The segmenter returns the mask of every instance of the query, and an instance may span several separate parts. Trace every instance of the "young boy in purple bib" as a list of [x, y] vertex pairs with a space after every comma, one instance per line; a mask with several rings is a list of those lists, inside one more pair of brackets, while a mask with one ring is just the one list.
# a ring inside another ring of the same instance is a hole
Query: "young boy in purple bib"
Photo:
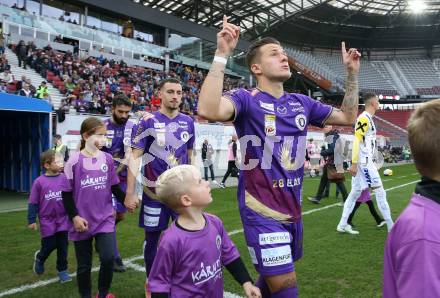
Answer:
[[223, 298], [223, 277], [222, 268], [224, 265], [237, 281], [242, 284], [247, 297], [262, 297], [259, 289], [253, 285], [250, 276], [241, 259], [238, 251], [226, 232], [220, 219], [213, 215], [203, 212], [204, 208], [212, 201], [210, 191], [209, 182], [203, 180], [199, 171], [194, 165], [179, 165], [161, 174], [157, 180], [156, 189], [157, 198], [164, 204], [178, 213], [178, 217], [162, 235], [155, 260], [149, 276], [149, 288], [152, 294], [151, 298], [174, 297], [178, 298], [193, 297]]
[[99, 252], [100, 266], [97, 298], [111, 298], [115, 296], [109, 292], [113, 276], [114, 256], [114, 235], [115, 217], [112, 202], [112, 193], [120, 202], [124, 202], [125, 194], [119, 186], [119, 180], [115, 170], [113, 159], [111, 155], [100, 150], [106, 142], [106, 128], [104, 123], [96, 117], [88, 117], [81, 125], [81, 142], [80, 151], [72, 155], [66, 164], [65, 169], [66, 178], [62, 190], [63, 202], [70, 221], [69, 238], [74, 244], [77, 261], [77, 277], [79, 292], [82, 297], [91, 298], [92, 243], [94, 238]]
[[59, 279], [61, 283], [67, 282], [72, 280], [67, 271], [68, 237], [67, 238], [68, 220], [62, 201], [61, 190], [64, 179], [64, 174], [62, 173], [63, 163], [63, 157], [52, 150], [47, 150], [41, 154], [40, 158], [41, 166], [45, 169], [45, 173], [37, 178], [33, 183], [29, 199], [28, 212], [28, 225], [29, 229], [38, 230], [36, 220], [38, 215], [41, 237], [41, 248], [35, 253], [33, 270], [37, 274], [42, 275], [45, 272], [44, 263], [53, 250], [57, 250], [57, 267]]
[[438, 130], [440, 126], [440, 98], [423, 104], [415, 110], [409, 120], [407, 128], [409, 142], [416, 168], [422, 177], [415, 190], [408, 205], [396, 221], [387, 238], [384, 255], [383, 298], [412, 297], [425, 298], [440, 297], [440, 227], [439, 223], [440, 215], [440, 134]]

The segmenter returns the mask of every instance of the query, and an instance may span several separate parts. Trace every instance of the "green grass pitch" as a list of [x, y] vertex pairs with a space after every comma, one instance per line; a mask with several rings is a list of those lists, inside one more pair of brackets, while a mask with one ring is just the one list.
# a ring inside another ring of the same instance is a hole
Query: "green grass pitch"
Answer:
[[[304, 257], [295, 264], [298, 279], [299, 297], [381, 297], [383, 255], [384, 243], [387, 235], [386, 226], [378, 229], [366, 206], [360, 207], [353, 221], [360, 232], [358, 236], [339, 234], [335, 231], [343, 207], [333, 206], [303, 216], [304, 226]], [[0, 253], [0, 298], [6, 291], [25, 287], [40, 282], [56, 278], [55, 260], [56, 253], [52, 254], [45, 264], [46, 272], [41, 276], [36, 276], [32, 270], [33, 256], [40, 244], [39, 233], [26, 229], [26, 211], [1, 214], [0, 229], [1, 240]], [[239, 231], [242, 227], [238, 212], [236, 198], [236, 188], [218, 189], [212, 191], [214, 201], [206, 211], [220, 216], [228, 232], [235, 231], [231, 236], [253, 277], [257, 276], [249, 257], [243, 234]], [[407, 204], [416, 184], [420, 177], [412, 164], [393, 167], [394, 177], [383, 177], [385, 189], [393, 189], [386, 192], [394, 220], [400, 214]], [[124, 273], [115, 273], [111, 291], [119, 297], [144, 297], [144, 289], [145, 273], [135, 270], [143, 267], [143, 259], [132, 260], [133, 265]], [[125, 260], [142, 255], [143, 231], [137, 226], [138, 214], [129, 214], [124, 222], [118, 225], [118, 240], [121, 254]], [[11, 297], [78, 297], [75, 277], [72, 283], [62, 284], [53, 282], [6, 296]], [[330, 198], [324, 200], [318, 205], [311, 204], [306, 198], [315, 194], [320, 178], [305, 178], [303, 190], [303, 212], [337, 203], [335, 197], [335, 184], [331, 186]], [[225, 291], [243, 296], [242, 288], [225, 271]], [[69, 243], [69, 270], [72, 274], [76, 270], [73, 245]], [[93, 290], [97, 292], [97, 272], [93, 275]], [[98, 266], [99, 262], [95, 253], [93, 266]], [[346, 179], [346, 186], [350, 190], [350, 179]]]

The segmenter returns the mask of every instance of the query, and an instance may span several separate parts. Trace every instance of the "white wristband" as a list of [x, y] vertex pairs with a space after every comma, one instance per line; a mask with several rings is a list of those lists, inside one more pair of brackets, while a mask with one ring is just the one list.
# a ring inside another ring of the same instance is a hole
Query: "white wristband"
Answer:
[[219, 56], [214, 56], [214, 57], [213, 61], [216, 62], [226, 65], [227, 63], [227, 58], [226, 58]]

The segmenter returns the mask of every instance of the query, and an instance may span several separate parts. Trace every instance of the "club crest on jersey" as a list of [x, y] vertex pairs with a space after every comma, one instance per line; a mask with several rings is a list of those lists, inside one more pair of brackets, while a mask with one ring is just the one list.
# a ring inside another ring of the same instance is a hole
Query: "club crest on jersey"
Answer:
[[183, 131], [180, 135], [181, 140], [185, 142], [187, 142], [189, 139], [189, 133], [187, 131]]
[[108, 171], [108, 167], [107, 164], [102, 164], [101, 167], [101, 171], [105, 173]]
[[276, 134], [276, 116], [274, 115], [266, 114], [265, 117], [265, 134], [268, 136], [275, 136]]
[[216, 245], [218, 250], [220, 250], [222, 242], [221, 236], [219, 235], [217, 235], [216, 238]]
[[307, 123], [307, 119], [305, 115], [304, 114], [300, 114], [295, 117], [295, 123], [299, 130], [300, 129], [302, 132], [305, 128]]

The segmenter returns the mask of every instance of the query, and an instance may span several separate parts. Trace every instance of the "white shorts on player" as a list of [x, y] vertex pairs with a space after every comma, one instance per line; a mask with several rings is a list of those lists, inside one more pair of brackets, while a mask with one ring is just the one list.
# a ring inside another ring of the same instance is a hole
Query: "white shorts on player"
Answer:
[[374, 152], [377, 150], [376, 135], [376, 128], [372, 119], [375, 112], [379, 107], [379, 102], [377, 96], [373, 94], [369, 94], [364, 98], [365, 106], [365, 111], [360, 114], [356, 122], [352, 153], [352, 169], [349, 170], [353, 175], [356, 169], [356, 176], [352, 179], [352, 187], [349, 195], [344, 204], [343, 212], [339, 223], [337, 227], [337, 231], [353, 234], [359, 234], [359, 232], [353, 230], [351, 226], [347, 224], [348, 218], [355, 206], [357, 200], [360, 196], [363, 189], [368, 188], [374, 192], [379, 209], [387, 225], [389, 232], [393, 225], [393, 221], [391, 217], [390, 210], [386, 197], [386, 193], [383, 187], [380, 175], [373, 161]]
[[356, 176], [352, 178], [352, 187], [349, 195], [344, 204], [344, 208], [342, 216], [337, 228], [337, 231], [342, 232], [347, 232], [353, 234], [358, 234], [358, 232], [352, 230], [349, 226], [347, 229], [347, 220], [353, 209], [357, 200], [360, 196], [363, 189], [367, 188], [367, 187], [374, 191], [379, 210], [387, 223], [388, 229], [390, 230], [393, 224], [391, 217], [390, 210], [386, 197], [386, 193], [383, 187], [380, 175], [375, 165], [371, 160], [366, 163], [362, 163], [358, 164], [358, 170]]
[[360, 190], [360, 192], [367, 187], [371, 189], [376, 189], [382, 187], [382, 183], [380, 175], [375, 165], [372, 160], [368, 160], [368, 162], [358, 164], [358, 171], [356, 176], [352, 180], [352, 189], [355, 188]]

